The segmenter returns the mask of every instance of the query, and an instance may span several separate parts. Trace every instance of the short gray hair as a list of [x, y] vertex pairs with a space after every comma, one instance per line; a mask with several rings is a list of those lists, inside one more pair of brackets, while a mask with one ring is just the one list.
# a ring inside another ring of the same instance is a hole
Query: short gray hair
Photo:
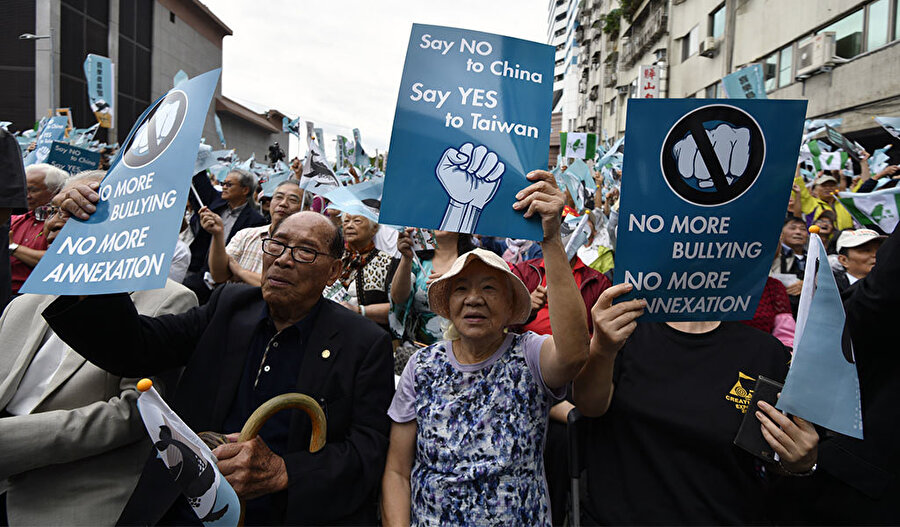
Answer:
[[77, 173], [76, 175], [72, 176], [66, 181], [66, 186], [77, 182], [92, 181], [101, 181], [106, 175], [108, 171], [102, 170], [88, 170]]
[[52, 165], [45, 163], [31, 165], [26, 168], [26, 174], [41, 171], [44, 175], [44, 183], [48, 190], [54, 195], [58, 193], [63, 187], [69, 177], [69, 173]]
[[258, 182], [258, 178], [252, 173], [246, 170], [236, 168], [229, 171], [228, 174], [237, 174], [239, 177], [239, 183], [244, 187], [249, 189], [248, 198], [250, 205], [255, 207], [255, 193]]

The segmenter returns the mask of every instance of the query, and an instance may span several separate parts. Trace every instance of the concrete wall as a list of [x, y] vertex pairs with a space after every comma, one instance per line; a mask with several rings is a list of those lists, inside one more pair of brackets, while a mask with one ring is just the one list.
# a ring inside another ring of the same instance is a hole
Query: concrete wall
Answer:
[[[180, 70], [184, 70], [190, 78], [222, 66], [222, 49], [176, 16], [174, 23], [170, 21], [170, 11], [155, 1], [154, 5], [151, 95], [154, 100], [172, 88], [174, 75]], [[210, 107], [203, 129], [203, 136], [208, 144], [218, 144], [213, 117], [214, 102]], [[216, 95], [221, 95], [221, 79], [216, 89]]]
[[[240, 158], [245, 160], [255, 153], [255, 158], [258, 163], [267, 163], [265, 157], [268, 153], [268, 147], [275, 142], [279, 143], [287, 155], [288, 151], [288, 133], [271, 133], [247, 121], [225, 112], [220, 112], [219, 116], [222, 123], [223, 132], [229, 149], [235, 149]], [[221, 146], [214, 131], [211, 135], [206, 135], [206, 143], [212, 145], [216, 150]], [[289, 163], [289, 157], [284, 160]]]
[[669, 13], [670, 21], [669, 67], [670, 79], [668, 97], [677, 98], [690, 96], [703, 91], [708, 85], [716, 83], [727, 73], [725, 45], [724, 38], [719, 38], [717, 42], [718, 48], [715, 56], [711, 58], [702, 56], [694, 49], [693, 54], [685, 59], [682, 55], [682, 38], [696, 25], [699, 29], [698, 43], [703, 41], [710, 32], [710, 24], [709, 15], [722, 4], [722, 0], [692, 0], [676, 5], [671, 5]]
[[[34, 41], [35, 53], [35, 115], [37, 119], [46, 116], [48, 109], [58, 107], [60, 86], [60, 31], [61, 7], [60, 0], [35, 0], [35, 22], [34, 35], [51, 35], [53, 39], [45, 39]], [[3, 38], [14, 39], [18, 35], [7, 35]]]

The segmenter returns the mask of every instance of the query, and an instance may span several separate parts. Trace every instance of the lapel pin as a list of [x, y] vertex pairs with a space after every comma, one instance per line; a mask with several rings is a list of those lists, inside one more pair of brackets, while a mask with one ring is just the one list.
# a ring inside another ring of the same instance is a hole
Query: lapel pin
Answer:
[[330, 350], [326, 349], [322, 351], [321, 355], [323, 359], [327, 359], [329, 358], [331, 354]]

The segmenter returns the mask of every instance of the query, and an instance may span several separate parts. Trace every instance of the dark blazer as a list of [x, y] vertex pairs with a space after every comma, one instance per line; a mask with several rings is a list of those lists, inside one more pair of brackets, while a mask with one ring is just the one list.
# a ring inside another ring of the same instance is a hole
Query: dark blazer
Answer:
[[[200, 226], [198, 210], [202, 208], [191, 191], [189, 198], [192, 207], [195, 212], [190, 219], [190, 227], [194, 235], [194, 239], [190, 246], [191, 256], [189, 271], [197, 271], [202, 272], [208, 270], [207, 256], [212, 236]], [[221, 215], [226, 209], [228, 205], [221, 197], [221, 193], [214, 188], [204, 172], [195, 175], [192, 180], [193, 185], [204, 204], [212, 211]], [[226, 237], [226, 245], [236, 233], [245, 228], [261, 226], [267, 223], [264, 217], [248, 203], [237, 218], [230, 232], [225, 233]]]
[[[308, 452], [311, 430], [308, 418], [301, 412], [293, 412], [285, 462], [289, 476], [285, 524], [373, 524], [376, 520], [376, 496], [385, 465], [390, 425], [387, 410], [393, 395], [393, 362], [390, 336], [375, 323], [325, 299], [307, 345], [295, 391], [315, 397], [327, 412], [327, 440], [325, 448], [313, 455]], [[215, 290], [207, 304], [182, 314], [157, 317], [139, 316], [126, 294], [91, 296], [79, 301], [74, 297], [61, 297], [44, 311], [44, 316], [57, 334], [86, 358], [107, 371], [121, 375], [148, 376], [180, 365], [186, 368], [169, 404], [193, 431], [221, 431], [240, 382], [252, 334], [264, 305], [260, 288], [241, 284], [227, 284]], [[163, 466], [151, 455], [139, 482], [119, 521], [123, 523], [156, 524], [181, 494]], [[102, 331], [84, 331], [95, 326], [98, 320], [104, 321]]]
[[815, 498], [817, 517], [813, 522], [866, 524], [897, 523], [900, 519], [900, 414], [897, 397], [900, 392], [900, 362], [895, 327], [900, 316], [900, 228], [884, 242], [877, 255], [877, 264], [866, 277], [856, 282], [842, 293], [846, 315], [845, 352], [849, 349], [847, 338], [852, 340], [861, 392], [864, 441], [840, 435], [821, 441], [818, 455], [819, 483]]

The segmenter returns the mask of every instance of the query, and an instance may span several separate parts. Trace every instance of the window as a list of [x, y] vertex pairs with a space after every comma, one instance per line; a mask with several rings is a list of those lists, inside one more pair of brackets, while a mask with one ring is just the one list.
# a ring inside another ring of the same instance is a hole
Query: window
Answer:
[[682, 62], [697, 52], [698, 52], [699, 26], [695, 26], [681, 39], [682, 43]]
[[614, 97], [608, 104], [609, 104], [609, 115], [611, 116], [615, 114], [616, 110], [617, 101], [618, 97]]
[[62, 105], [71, 107], [73, 123], [77, 128], [86, 127], [95, 124], [96, 120], [90, 108], [87, 95], [87, 86], [82, 65], [87, 54], [92, 53], [103, 56], [108, 56], [108, 30], [109, 8], [108, 2], [96, 1], [87, 3], [70, 0], [60, 1], [60, 86], [59, 101]]
[[721, 81], [714, 84], [710, 85], [705, 88], [705, 98], [711, 99], [718, 98], [723, 98], [723, 92]]
[[820, 30], [818, 33], [827, 32], [831, 31], [835, 32], [835, 54], [840, 57], [847, 59], [853, 58], [862, 52], [862, 40], [864, 11], [861, 9], [853, 13]]
[[726, 11], [724, 3], [723, 5], [709, 15], [709, 29], [708, 34], [714, 38], [719, 38], [724, 34], [725, 26], [725, 17]]
[[889, 39], [889, 28], [888, 24], [889, 18], [889, 5], [888, 0], [878, 0], [868, 6], [867, 21], [867, 35], [866, 50], [870, 51], [879, 47], [887, 43]]
[[791, 83], [793, 79], [792, 64], [792, 56], [793, 48], [791, 44], [781, 50], [779, 53], [778, 87], [784, 87]]
[[768, 92], [777, 88], [777, 62], [778, 54], [774, 53], [764, 59], [763, 66], [763, 70], [765, 89]]
[[117, 127], [121, 134], [127, 134], [139, 116], [152, 102], [150, 89], [151, 59], [153, 16], [153, 2], [119, 2], [119, 62], [116, 66], [118, 71], [118, 92]]

